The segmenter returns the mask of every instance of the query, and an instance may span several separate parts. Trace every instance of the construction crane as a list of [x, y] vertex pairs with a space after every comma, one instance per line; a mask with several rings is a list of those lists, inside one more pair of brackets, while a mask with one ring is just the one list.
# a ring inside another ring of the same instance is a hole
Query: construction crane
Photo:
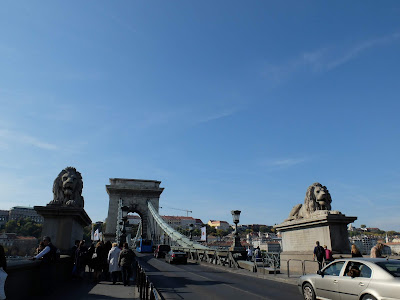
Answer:
[[[181, 209], [176, 208], [168, 207], [165, 206], [164, 208], [173, 209], [174, 210], [185, 211], [187, 215], [188, 218], [188, 213], [192, 213], [192, 211], [191, 210]], [[163, 208], [163, 207], [160, 206], [159, 208]]]

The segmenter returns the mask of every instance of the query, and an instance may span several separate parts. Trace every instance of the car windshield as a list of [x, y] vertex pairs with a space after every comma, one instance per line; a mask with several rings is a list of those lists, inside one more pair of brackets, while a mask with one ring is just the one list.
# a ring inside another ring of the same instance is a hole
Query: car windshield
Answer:
[[159, 247], [159, 251], [169, 251], [170, 250], [170, 246], [166, 245], [162, 245], [160, 246]]
[[381, 267], [395, 277], [400, 277], [400, 261], [384, 261], [382, 262], [377, 262], [376, 264]]
[[341, 261], [333, 263], [324, 269], [323, 270], [324, 275], [339, 276], [341, 270], [345, 262], [344, 261]]

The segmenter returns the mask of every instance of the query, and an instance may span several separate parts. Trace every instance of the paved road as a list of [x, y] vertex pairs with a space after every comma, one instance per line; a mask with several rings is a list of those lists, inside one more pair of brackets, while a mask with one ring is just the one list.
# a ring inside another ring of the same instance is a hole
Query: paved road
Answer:
[[207, 266], [195, 264], [190, 262], [186, 265], [169, 265], [162, 259], [156, 259], [150, 254], [137, 254], [150, 279], [165, 299], [188, 299], [192, 300], [217, 299], [241, 300], [246, 299], [294, 300], [302, 298], [296, 285], [289, 284], [275, 281], [242, 275]]

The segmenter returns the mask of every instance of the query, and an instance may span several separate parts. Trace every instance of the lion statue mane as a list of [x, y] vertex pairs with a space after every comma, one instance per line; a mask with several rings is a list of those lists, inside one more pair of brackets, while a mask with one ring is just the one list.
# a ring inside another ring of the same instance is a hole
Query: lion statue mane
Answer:
[[83, 184], [81, 173], [72, 167], [67, 167], [61, 171], [57, 177], [54, 181], [53, 188], [53, 200], [48, 205], [57, 205], [77, 207], [84, 207], [84, 199], [81, 194], [82, 194]]
[[319, 183], [314, 183], [308, 187], [305, 198], [304, 204], [299, 204], [293, 207], [288, 218], [284, 221], [288, 221], [296, 219], [307, 218], [314, 212], [318, 210], [331, 210], [331, 203], [332, 201], [331, 196], [327, 188]]

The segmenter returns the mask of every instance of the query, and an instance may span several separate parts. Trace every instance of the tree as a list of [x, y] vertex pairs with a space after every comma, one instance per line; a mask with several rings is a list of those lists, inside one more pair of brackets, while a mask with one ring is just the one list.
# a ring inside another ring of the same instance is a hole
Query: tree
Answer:
[[5, 224], [5, 228], [6, 232], [11, 233], [15, 233], [20, 236], [32, 236], [38, 238], [40, 237], [42, 229], [42, 224], [37, 223], [28, 218], [24, 218], [22, 219], [14, 220], [10, 220]]
[[360, 228], [361, 228], [365, 229], [366, 227], [366, 225], [365, 224], [361, 224]]

